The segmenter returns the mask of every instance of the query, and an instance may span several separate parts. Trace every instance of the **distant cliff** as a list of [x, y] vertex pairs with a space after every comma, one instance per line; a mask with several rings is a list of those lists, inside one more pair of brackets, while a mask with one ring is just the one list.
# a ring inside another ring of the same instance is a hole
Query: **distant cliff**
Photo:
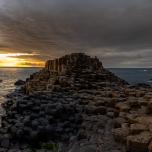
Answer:
[[29, 79], [28, 78], [26, 82], [25, 89], [26, 93], [33, 93], [39, 91], [46, 91], [52, 89], [53, 89], [58, 86], [63, 87], [61, 86], [68, 87], [79, 90], [81, 89], [85, 89], [102, 87], [106, 85], [117, 85], [119, 86], [127, 84], [125, 81], [119, 78], [109, 71], [104, 68], [101, 61], [95, 57], [96, 58], [93, 58], [83, 53], [74, 53], [72, 54], [63, 56], [63, 57], [56, 59], [52, 60], [48, 60], [45, 65], [45, 66], [46, 67], [39, 72], [32, 74]]

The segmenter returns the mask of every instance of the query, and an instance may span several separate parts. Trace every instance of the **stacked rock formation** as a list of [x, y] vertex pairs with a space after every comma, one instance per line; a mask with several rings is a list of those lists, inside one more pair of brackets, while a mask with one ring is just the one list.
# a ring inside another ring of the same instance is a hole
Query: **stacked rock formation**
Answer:
[[46, 68], [49, 71], [54, 71], [60, 74], [65, 73], [70, 72], [76, 69], [77, 68], [81, 68], [81, 70], [84, 69], [89, 70], [91, 69], [95, 71], [98, 70], [103, 70], [103, 68], [102, 63], [98, 60], [100, 59], [94, 58], [92, 58], [82, 53], [72, 53], [74, 54], [64, 56], [64, 57], [59, 58], [54, 60], [50, 60], [46, 62], [45, 70]]
[[[86, 152], [152, 152], [152, 133], [151, 129], [152, 123], [152, 88], [149, 86], [142, 86], [133, 87], [126, 86], [126, 82], [122, 80], [107, 70], [103, 68], [102, 64], [98, 59], [89, 57], [84, 54], [79, 53], [65, 56], [59, 60], [48, 61], [45, 68], [34, 74], [26, 81], [24, 90], [18, 90], [8, 96], [8, 101], [2, 106], [5, 108], [6, 112], [2, 119], [2, 126], [0, 129], [0, 151], [5, 152]], [[58, 145], [56, 149], [54, 147], [54, 143]]]
[[37, 91], [41, 91], [53, 89], [56, 85], [59, 85], [65, 87], [71, 87], [79, 89], [96, 88], [100, 86], [111, 85], [119, 85], [121, 86], [127, 84], [125, 81], [119, 78], [109, 71], [103, 68], [102, 63], [96, 57], [92, 58], [82, 53], [74, 53], [70, 55], [67, 55], [58, 59], [52, 60], [47, 61], [44, 69], [41, 71], [32, 75], [27, 81], [25, 87], [26, 92], [29, 93], [33, 93]]

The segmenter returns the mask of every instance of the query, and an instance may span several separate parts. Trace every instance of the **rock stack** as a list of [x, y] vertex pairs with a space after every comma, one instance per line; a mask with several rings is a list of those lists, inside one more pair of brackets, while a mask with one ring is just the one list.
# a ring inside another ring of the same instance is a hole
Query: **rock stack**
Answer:
[[74, 53], [70, 55], [69, 55], [53, 60], [51, 60], [47, 61], [44, 69], [34, 74], [28, 79], [26, 83], [25, 88], [26, 93], [33, 93], [39, 91], [45, 91], [53, 89], [58, 86], [73, 88], [80, 90], [81, 89], [88, 89], [100, 87], [108, 85], [118, 85], [120, 86], [128, 84], [123, 80], [119, 78], [109, 71], [103, 68], [102, 63], [96, 57], [92, 58], [82, 53]]
[[50, 60], [46, 62], [45, 69], [47, 69], [49, 71], [53, 71], [59, 73], [59, 74], [71, 72], [78, 69], [78, 68], [82, 70], [84, 69], [87, 70], [99, 71], [103, 70], [103, 67], [101, 62], [95, 57], [96, 58], [92, 58], [88, 56], [83, 53], [72, 53], [74, 54], [64, 56], [60, 58], [54, 60]]

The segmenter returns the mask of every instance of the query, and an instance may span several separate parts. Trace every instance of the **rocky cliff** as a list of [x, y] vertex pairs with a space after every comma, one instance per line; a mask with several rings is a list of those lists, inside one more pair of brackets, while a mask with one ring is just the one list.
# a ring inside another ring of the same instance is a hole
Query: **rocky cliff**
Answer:
[[33, 93], [39, 91], [45, 91], [53, 89], [58, 86], [68, 87], [72, 87], [76, 89], [93, 88], [101, 87], [107, 85], [114, 85], [116, 84], [121, 86], [127, 84], [124, 80], [122, 80], [109, 71], [104, 68], [101, 62], [97, 58], [93, 58], [82, 53], [72, 53], [74, 54], [67, 55], [60, 58], [54, 60], [50, 60], [46, 62], [45, 68], [41, 70], [41, 71], [34, 74], [28, 79], [26, 83], [25, 88], [26, 93]]

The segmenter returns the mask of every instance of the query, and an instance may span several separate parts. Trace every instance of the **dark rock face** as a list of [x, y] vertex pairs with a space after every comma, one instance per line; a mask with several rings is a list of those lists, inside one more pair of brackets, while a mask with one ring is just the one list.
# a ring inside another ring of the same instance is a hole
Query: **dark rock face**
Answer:
[[26, 83], [25, 88], [26, 93], [33, 93], [39, 91], [51, 90], [58, 85], [64, 87], [68, 87], [78, 89], [78, 90], [83, 89], [88, 89], [100, 87], [109, 85], [113, 86], [116, 85], [120, 85], [122, 86], [128, 84], [123, 80], [122, 80], [109, 71], [103, 68], [102, 64], [96, 57], [92, 58], [82, 53], [73, 53], [75, 54], [67, 55], [58, 59], [52, 60], [47, 61], [44, 69], [34, 74], [28, 79]]
[[47, 61], [45, 67], [48, 71], [52, 71], [57, 72], [60, 74], [61, 73], [65, 73], [72, 72], [74, 70], [81, 69], [81, 70], [85, 69], [97, 71], [99, 70], [99, 71], [103, 70], [103, 67], [101, 62], [96, 58], [92, 58], [82, 53], [72, 53], [74, 54], [64, 56], [58, 59], [52, 60]]
[[[2, 120], [2, 127], [6, 129], [7, 127], [7, 134], [11, 134], [10, 139], [12, 141], [19, 141], [23, 143], [28, 142], [33, 144], [38, 142], [39, 141], [58, 140], [63, 141], [68, 140], [69, 136], [77, 132], [79, 126], [81, 122], [81, 115], [79, 114], [79, 110], [75, 105], [79, 99], [76, 100], [75, 98], [70, 95], [69, 96], [66, 92], [62, 92], [63, 96], [60, 96], [56, 93], [43, 94], [43, 93], [39, 94], [35, 94], [31, 96], [24, 96], [15, 102], [10, 101], [5, 104], [4, 106], [6, 110], [7, 114], [7, 117], [3, 117]], [[67, 104], [67, 101], [70, 97], [72, 101], [70, 104]]]
[[18, 86], [25, 85], [25, 81], [21, 80], [17, 80], [14, 85]]

